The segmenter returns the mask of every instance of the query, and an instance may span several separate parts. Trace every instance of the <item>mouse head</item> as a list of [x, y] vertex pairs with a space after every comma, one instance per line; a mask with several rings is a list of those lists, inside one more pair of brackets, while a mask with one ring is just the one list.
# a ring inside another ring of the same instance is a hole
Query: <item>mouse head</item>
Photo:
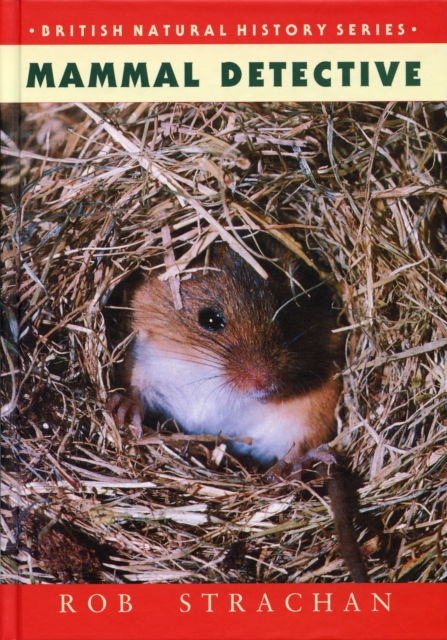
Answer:
[[284, 251], [277, 251], [262, 263], [269, 275], [265, 280], [244, 260], [222, 242], [211, 249], [209, 265], [205, 268], [202, 260], [197, 260], [190, 275], [181, 281], [182, 310], [175, 309], [169, 284], [152, 275], [137, 291], [134, 300], [134, 328], [173, 357], [186, 358], [216, 368], [216, 372], [232, 390], [262, 399], [284, 399], [306, 393], [319, 385], [334, 373], [334, 362], [340, 362], [341, 346], [340, 339], [331, 332], [336, 326], [336, 314], [333, 308], [334, 295], [326, 283], [322, 283], [314, 271]]

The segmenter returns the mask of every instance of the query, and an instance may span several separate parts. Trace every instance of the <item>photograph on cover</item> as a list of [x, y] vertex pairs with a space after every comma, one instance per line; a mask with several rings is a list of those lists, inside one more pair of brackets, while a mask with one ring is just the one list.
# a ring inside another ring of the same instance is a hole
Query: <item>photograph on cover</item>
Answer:
[[28, 104], [2, 106], [2, 491], [1, 583], [177, 583], [442, 582], [446, 581], [447, 333], [447, 103], [168, 103]]

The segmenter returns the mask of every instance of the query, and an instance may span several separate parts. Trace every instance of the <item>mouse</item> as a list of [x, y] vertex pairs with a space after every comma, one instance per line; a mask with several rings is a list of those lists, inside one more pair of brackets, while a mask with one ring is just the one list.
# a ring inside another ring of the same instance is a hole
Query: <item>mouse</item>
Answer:
[[[151, 414], [174, 420], [185, 433], [240, 438], [229, 443], [229, 451], [237, 457], [249, 456], [267, 469], [266, 481], [277, 482], [311, 468], [324, 479], [332, 504], [339, 543], [352, 577], [360, 583], [368, 580], [355, 537], [344, 478], [336, 455], [325, 447], [335, 434], [337, 405], [341, 391], [340, 373], [344, 360], [344, 343], [340, 333], [335, 333], [340, 312], [336, 294], [326, 278], [321, 278], [316, 268], [299, 259], [279, 243], [266, 242], [256, 250], [262, 252], [262, 266], [267, 277], [261, 275], [225, 242], [214, 242], [208, 249], [206, 260], [199, 257], [180, 281], [181, 306], [174, 300], [169, 282], [160, 279], [155, 269], [138, 284], [131, 298], [131, 329], [136, 333], [124, 366], [126, 395], [112, 393], [107, 407], [113, 414], [118, 428], [128, 422], [135, 437], [140, 438], [145, 417]], [[348, 528], [348, 541], [341, 540]]]

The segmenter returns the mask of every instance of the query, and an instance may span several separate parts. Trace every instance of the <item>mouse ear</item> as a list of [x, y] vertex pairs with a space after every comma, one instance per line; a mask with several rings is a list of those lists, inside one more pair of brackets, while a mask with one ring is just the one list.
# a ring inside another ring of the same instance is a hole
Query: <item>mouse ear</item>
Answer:
[[322, 281], [316, 270], [311, 267], [302, 260], [296, 259], [293, 264], [291, 273], [294, 279], [298, 281], [301, 286], [306, 290], [310, 289], [319, 285]]
[[[313, 305], [317, 305], [321, 312], [332, 314], [339, 305], [337, 304], [338, 296], [336, 291], [331, 284], [331, 275], [321, 278], [317, 272], [303, 261], [299, 260], [293, 265], [292, 276], [299, 284], [305, 294], [300, 301], [301, 306], [306, 301]], [[291, 281], [292, 290], [295, 294], [299, 294], [298, 286]]]

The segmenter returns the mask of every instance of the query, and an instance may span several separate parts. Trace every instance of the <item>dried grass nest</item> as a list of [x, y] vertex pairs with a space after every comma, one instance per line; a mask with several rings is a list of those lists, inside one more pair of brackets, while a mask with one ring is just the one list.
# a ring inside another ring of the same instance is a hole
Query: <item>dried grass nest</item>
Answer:
[[137, 445], [126, 430], [119, 433], [104, 406], [113, 383], [112, 372], [127, 343], [111, 349], [103, 316], [108, 294], [132, 272], [147, 269], [154, 254], [163, 257], [169, 239], [184, 255], [177, 267], [184, 271], [193, 257], [218, 237], [244, 252], [243, 236], [255, 232], [269, 234], [298, 254], [330, 269], [346, 312], [347, 357], [335, 444], [347, 457], [357, 485], [359, 508], [355, 526], [372, 581], [445, 581], [447, 577], [447, 312], [447, 103], [349, 103], [123, 104], [39, 104], [4, 106], [2, 128], [2, 419], [2, 582], [301, 582], [350, 580], [338, 551], [328, 499], [316, 486], [304, 491], [299, 482], [268, 486], [256, 472], [225, 456], [217, 471], [209, 463], [214, 440], [150, 430]]

